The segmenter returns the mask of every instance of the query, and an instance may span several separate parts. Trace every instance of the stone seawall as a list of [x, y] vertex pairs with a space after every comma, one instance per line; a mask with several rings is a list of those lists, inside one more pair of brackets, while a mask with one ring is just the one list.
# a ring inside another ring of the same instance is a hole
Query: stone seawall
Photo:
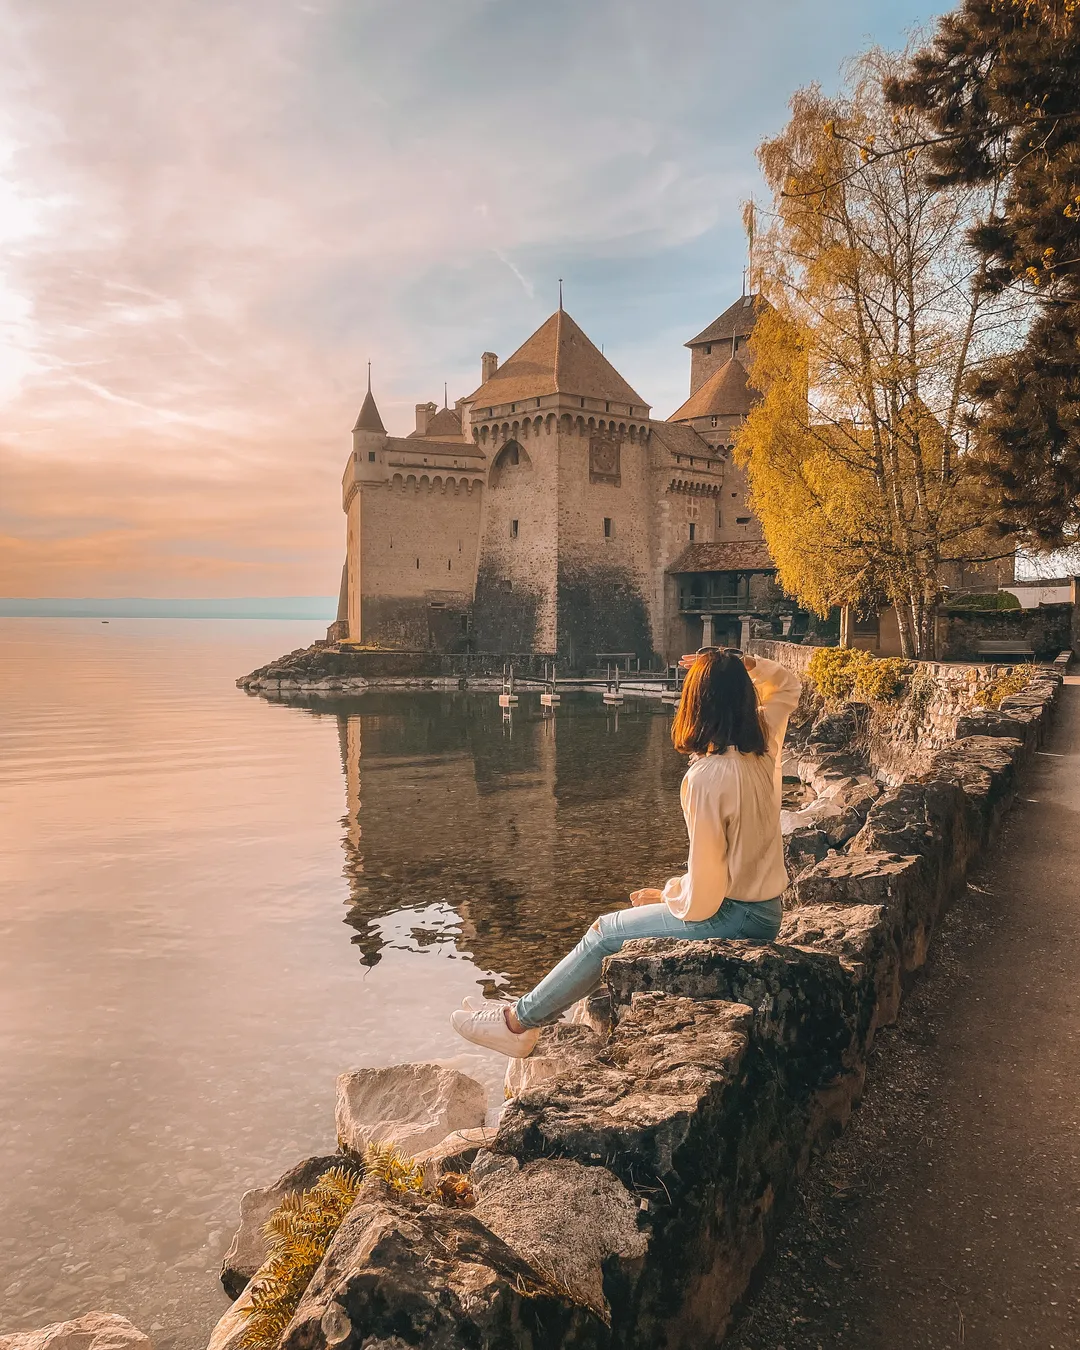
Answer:
[[[906, 981], [925, 961], [938, 921], [1016, 793], [1018, 775], [1043, 735], [1061, 679], [1040, 671], [1026, 691], [991, 714], [957, 712], [951, 739], [934, 750], [916, 777], [865, 794], [857, 828], [839, 848], [803, 868], [787, 895], [783, 928], [776, 943], [643, 941], [630, 944], [604, 964], [604, 987], [576, 1021], [545, 1029], [492, 1138], [478, 1146], [469, 1176], [477, 1205], [469, 1213], [369, 1185], [352, 1207], [280, 1340], [281, 1350], [338, 1345], [350, 1350], [448, 1350], [466, 1345], [492, 1350], [703, 1350], [720, 1345], [734, 1307], [768, 1248], [793, 1182], [847, 1120], [862, 1092], [868, 1052], [879, 1029], [895, 1020]], [[239, 1320], [230, 1313], [212, 1345], [224, 1348]]]

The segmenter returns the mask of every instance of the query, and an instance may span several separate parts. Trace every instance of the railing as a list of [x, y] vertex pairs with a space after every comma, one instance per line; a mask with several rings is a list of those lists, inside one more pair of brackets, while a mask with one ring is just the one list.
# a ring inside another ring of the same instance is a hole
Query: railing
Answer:
[[712, 596], [684, 593], [680, 597], [680, 611], [692, 613], [735, 613], [752, 611], [752, 603], [749, 596], [732, 596], [728, 595]]

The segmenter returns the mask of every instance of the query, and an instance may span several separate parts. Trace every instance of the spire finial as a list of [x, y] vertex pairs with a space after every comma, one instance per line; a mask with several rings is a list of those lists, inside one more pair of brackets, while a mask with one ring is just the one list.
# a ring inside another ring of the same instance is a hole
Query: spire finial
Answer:
[[448, 409], [448, 384], [444, 380], [444, 409]]
[[559, 299], [558, 308], [560, 312], [563, 310], [563, 279], [559, 278], [558, 284], [559, 288]]
[[371, 362], [370, 359], [367, 363], [367, 392], [371, 394]]

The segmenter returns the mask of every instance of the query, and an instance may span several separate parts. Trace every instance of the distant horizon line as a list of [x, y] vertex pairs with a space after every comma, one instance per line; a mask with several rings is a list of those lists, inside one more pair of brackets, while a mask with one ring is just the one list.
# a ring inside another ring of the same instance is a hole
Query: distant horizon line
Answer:
[[168, 597], [127, 596], [123, 597], [0, 597], [0, 617], [83, 617], [110, 618], [114, 617], [227, 618], [274, 618], [331, 621], [336, 617], [338, 597], [329, 595], [294, 595], [290, 596]]

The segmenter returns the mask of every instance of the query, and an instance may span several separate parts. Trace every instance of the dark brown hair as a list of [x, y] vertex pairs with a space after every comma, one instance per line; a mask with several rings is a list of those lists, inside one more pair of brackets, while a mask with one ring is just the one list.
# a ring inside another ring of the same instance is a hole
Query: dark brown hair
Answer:
[[757, 693], [743, 662], [738, 656], [721, 650], [710, 650], [699, 654], [686, 675], [678, 708], [672, 727], [672, 742], [680, 753], [723, 753], [732, 747], [742, 753], [765, 754], [766, 738], [759, 712]]

